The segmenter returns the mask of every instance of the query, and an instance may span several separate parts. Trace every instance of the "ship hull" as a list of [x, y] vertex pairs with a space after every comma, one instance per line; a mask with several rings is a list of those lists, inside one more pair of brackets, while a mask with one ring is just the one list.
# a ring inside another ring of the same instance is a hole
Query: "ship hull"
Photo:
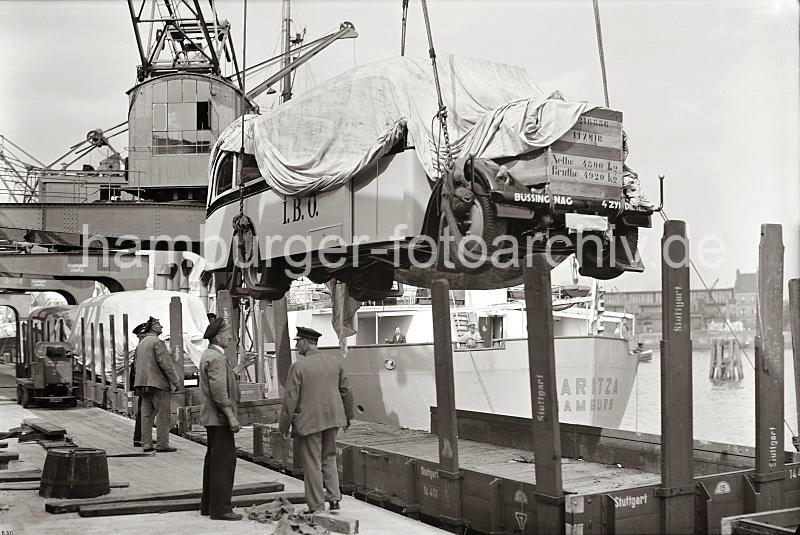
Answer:
[[[410, 344], [406, 345], [351, 346], [344, 361], [354, 394], [356, 409], [356, 418], [410, 428], [428, 430], [430, 426], [430, 407], [436, 404], [433, 344]], [[637, 372], [638, 359], [629, 355], [626, 341], [616, 338], [592, 336], [555, 338], [556, 368], [556, 385], [559, 403], [559, 418], [561, 422], [617, 429], [624, 414]], [[465, 410], [531, 418], [531, 404], [527, 341], [523, 339], [505, 340], [504, 347], [478, 350], [458, 350], [453, 352], [456, 408]]]

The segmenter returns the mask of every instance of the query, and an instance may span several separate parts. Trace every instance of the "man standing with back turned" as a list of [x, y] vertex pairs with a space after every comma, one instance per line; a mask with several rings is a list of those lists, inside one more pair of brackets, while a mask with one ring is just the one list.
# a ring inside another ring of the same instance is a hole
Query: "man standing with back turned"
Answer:
[[169, 433], [171, 421], [170, 410], [171, 392], [178, 392], [180, 383], [170, 355], [164, 342], [158, 338], [163, 329], [158, 319], [150, 317], [145, 325], [145, 336], [136, 348], [136, 365], [135, 382], [136, 392], [142, 399], [141, 442], [145, 452], [153, 451], [152, 430], [154, 419], [157, 427], [157, 444], [155, 450], [159, 452], [175, 452], [176, 448], [169, 446]]
[[340, 427], [349, 428], [353, 413], [353, 399], [348, 380], [339, 358], [332, 353], [322, 354], [316, 347], [321, 333], [307, 327], [298, 327], [296, 337], [298, 354], [302, 357], [291, 365], [287, 377], [280, 423], [280, 431], [288, 438], [291, 427], [293, 437], [298, 437], [298, 451], [304, 471], [305, 494], [309, 512], [320, 512], [324, 510], [324, 502], [329, 501], [331, 510], [339, 509], [341, 497], [336, 460], [336, 436]]

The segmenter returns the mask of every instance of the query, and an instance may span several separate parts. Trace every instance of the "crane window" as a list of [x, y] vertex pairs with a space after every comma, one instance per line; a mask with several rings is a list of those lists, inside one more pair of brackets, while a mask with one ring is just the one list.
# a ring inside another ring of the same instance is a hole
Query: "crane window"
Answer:
[[205, 154], [210, 153], [213, 140], [211, 121], [210, 84], [206, 81], [200, 81], [186, 78], [154, 83], [152, 91], [153, 135], [152, 140], [153, 154], [158, 155], [191, 154]]

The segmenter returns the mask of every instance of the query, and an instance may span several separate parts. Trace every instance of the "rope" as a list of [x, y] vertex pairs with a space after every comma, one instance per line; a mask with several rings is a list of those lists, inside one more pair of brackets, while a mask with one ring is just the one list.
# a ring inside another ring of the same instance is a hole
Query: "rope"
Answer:
[[[688, 259], [691, 267], [701, 282], [713, 304], [724, 321], [727, 329], [735, 340], [745, 358], [755, 373], [755, 365], [746, 351], [740, 339], [736, 334], [718, 302], [716, 300], [701, 274], [691, 258]], [[785, 425], [793, 437], [797, 436], [788, 421], [784, 418], [783, 420]], [[665, 222], [669, 220], [669, 218], [665, 211], [662, 209], [660, 213]]]
[[598, 0], [593, 0], [594, 15], [600, 63], [605, 102], [606, 107], [610, 107], [607, 79], [607, 75], [604, 55], [604, 51], [600, 18]]
[[438, 105], [439, 108], [437, 113], [441, 126], [444, 137], [446, 149], [446, 169], [451, 169], [453, 165], [452, 153], [449, 134], [447, 124], [447, 109], [443, 100], [436, 61], [436, 55], [434, 47], [430, 22], [427, 6], [427, 0], [421, 0], [429, 47], [429, 55], [431, 59], [435, 85], [437, 93]]

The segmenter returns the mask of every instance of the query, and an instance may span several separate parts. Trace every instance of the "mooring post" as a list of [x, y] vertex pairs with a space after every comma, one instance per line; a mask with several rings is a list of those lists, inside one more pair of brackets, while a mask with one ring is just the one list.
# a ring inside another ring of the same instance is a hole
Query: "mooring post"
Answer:
[[[655, 491], [661, 498], [661, 533], [694, 533], [695, 488], [693, 470], [692, 354], [690, 300], [689, 252], [685, 221], [670, 220], [664, 223], [664, 232], [661, 243], [662, 265], [662, 316], [661, 369], [661, 487]], [[723, 352], [723, 345], [720, 341], [718, 354]]]
[[[800, 435], [800, 279], [791, 279], [788, 286], [789, 292], [789, 304], [790, 324], [793, 354], [795, 391], [796, 403], [796, 418], [798, 433]], [[793, 437], [793, 442], [797, 450], [800, 451], [800, 444], [797, 437]]]
[[434, 280], [431, 286], [431, 300], [434, 337], [434, 354], [439, 450], [439, 469], [438, 473], [442, 486], [439, 496], [440, 504], [440, 521], [449, 529], [458, 531], [463, 522], [461, 507], [461, 474], [459, 468], [456, 412], [452, 344], [449, 296], [449, 283], [445, 280]]
[[761, 237], [759, 247], [758, 288], [758, 325], [759, 343], [757, 347], [755, 360], [756, 406], [756, 450], [755, 473], [751, 478], [756, 495], [754, 500], [755, 512], [782, 508], [782, 487], [786, 474], [784, 468], [784, 387], [783, 383], [784, 365], [783, 310], [783, 258], [782, 227], [775, 224], [762, 224]]
[[238, 357], [236, 340], [238, 334], [235, 329], [235, 325], [233, 319], [235, 316], [234, 304], [229, 290], [219, 290], [217, 293], [217, 315], [225, 320], [225, 323], [231, 330], [233, 337], [232, 343], [225, 349], [225, 355], [232, 367], [238, 365]]
[[526, 257], [523, 270], [528, 342], [528, 355], [533, 422], [532, 426], [535, 475], [536, 520], [539, 533], [557, 534], [565, 532], [565, 509], [562, 478], [560, 428], [558, 413], [558, 407], [553, 330], [552, 293], [550, 270], [552, 266], [544, 254], [534, 254]]

